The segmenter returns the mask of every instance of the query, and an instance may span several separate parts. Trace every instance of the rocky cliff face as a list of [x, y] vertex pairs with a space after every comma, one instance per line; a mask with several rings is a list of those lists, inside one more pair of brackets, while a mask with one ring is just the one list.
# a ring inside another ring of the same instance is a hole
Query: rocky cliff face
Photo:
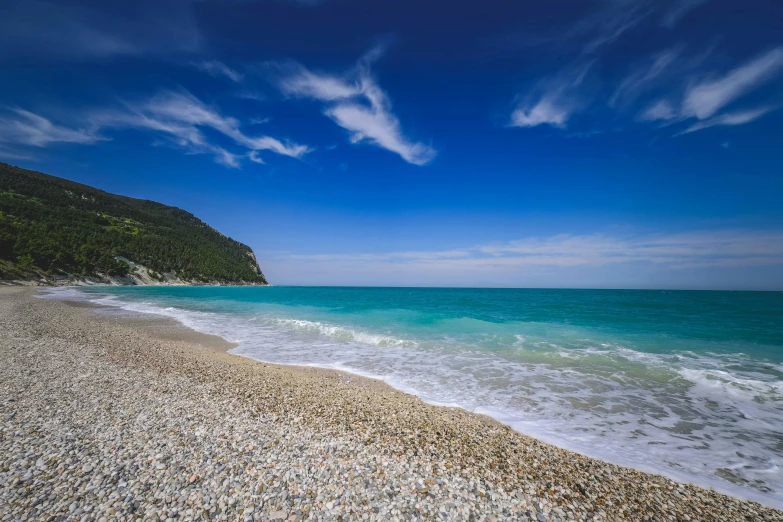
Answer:
[[258, 275], [264, 279], [266, 279], [262, 272], [259, 264], [258, 263], [254, 253], [253, 254], [252, 250], [247, 253], [247, 254], [251, 259], [251, 268], [253, 268], [257, 275]]

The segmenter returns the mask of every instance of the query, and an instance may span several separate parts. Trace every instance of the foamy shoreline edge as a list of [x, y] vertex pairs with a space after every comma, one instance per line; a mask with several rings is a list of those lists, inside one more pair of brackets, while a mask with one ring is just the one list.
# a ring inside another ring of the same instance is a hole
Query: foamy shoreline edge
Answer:
[[[783, 509], [783, 500], [763, 494], [755, 494], [752, 489], [734, 487], [717, 479], [710, 480], [704, 477], [692, 477], [674, 470], [647, 465], [643, 462], [617, 458], [596, 453], [587, 445], [580, 446], [544, 433], [520, 429], [501, 412], [465, 407], [459, 403], [430, 400], [417, 390], [379, 375], [358, 371], [352, 368], [339, 365], [327, 365], [315, 363], [283, 363], [255, 357], [241, 351], [242, 345], [235, 345], [227, 350], [230, 354], [248, 358], [256, 362], [305, 370], [336, 371], [387, 385], [394, 390], [416, 397], [426, 404], [438, 407], [456, 408], [469, 413], [486, 417], [523, 435], [571, 452], [606, 463], [632, 469], [653, 475], [659, 475], [683, 484], [692, 484], [705, 489], [713, 489], [717, 492], [743, 500], [748, 500], [779, 509]], [[173, 321], [186, 330], [196, 332], [207, 337], [215, 337], [221, 334], [200, 329], [198, 324], [185, 320], [181, 314], [168, 314], [161, 308], [151, 305], [142, 310], [134, 306], [125, 308], [132, 303], [121, 300], [107, 304], [104, 299], [79, 292], [85, 300], [95, 306], [112, 308], [131, 315], [138, 314]], [[55, 294], [67, 288], [52, 289], [40, 289]], [[234, 343], [227, 338], [220, 337], [228, 343]], [[71, 297], [59, 298], [68, 302]]]
[[[452, 462], [450, 469], [460, 469], [486, 484], [503, 485], [502, 492], [523, 492], [525, 509], [547, 516], [563, 503], [572, 510], [576, 520], [589, 514], [610, 520], [637, 520], [640, 514], [719, 520], [750, 514], [772, 520], [781, 520], [779, 512], [694, 486], [676, 483], [666, 478], [606, 463], [549, 445], [518, 433], [485, 416], [451, 408], [428, 405], [414, 397], [375, 380], [336, 370], [307, 367], [284, 367], [256, 362], [250, 359], [198, 349], [195, 342], [148, 339], [144, 347], [131, 350], [110, 349], [106, 356], [115, 363], [127, 364], [130, 351], [138, 357], [129, 360], [135, 368], [148, 369], [152, 359], [168, 364], [168, 371], [201, 378], [216, 378], [207, 368], [216, 364], [232, 375], [230, 382], [249, 384], [275, 380], [278, 386], [281, 378], [296, 380], [296, 385], [286, 389], [301, 400], [294, 404], [260, 400], [263, 406], [290, 418], [292, 409], [309, 416], [304, 422], [332, 434], [355, 436], [357, 432], [370, 433], [373, 440], [382, 440], [392, 456], [410, 457], [409, 453], [431, 453]], [[78, 309], [67, 310], [62, 303], [31, 299], [31, 290], [18, 292], [22, 305], [39, 313], [59, 315], [59, 320], [80, 318], [65, 335], [78, 331], [83, 335], [97, 330], [126, 337], [148, 338], [144, 332], [127, 325], [114, 324]], [[337, 411], [349, 411], [354, 417], [347, 422], [336, 421], [317, 412], [336, 404]], [[373, 422], [367, 413], [393, 418], [397, 425], [390, 429], [388, 423]], [[499, 508], [488, 498], [475, 506], [480, 512], [484, 506], [490, 513]], [[615, 513], [600, 506], [628, 507]], [[185, 372], [174, 361], [192, 367]], [[259, 403], [253, 397], [244, 396], [245, 401]], [[217, 387], [228, 383], [215, 381]], [[601, 485], [594, 485], [599, 475]]]

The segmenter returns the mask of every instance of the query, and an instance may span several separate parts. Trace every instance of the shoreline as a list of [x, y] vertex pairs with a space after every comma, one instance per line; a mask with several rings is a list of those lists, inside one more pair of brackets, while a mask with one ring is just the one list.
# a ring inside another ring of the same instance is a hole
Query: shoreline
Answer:
[[[32, 298], [35, 289], [0, 287], [3, 335], [2, 358], [13, 368], [23, 357], [40, 357], [39, 363], [58, 357], [71, 357], [74, 364], [89, 364], [113, 374], [138, 373], [139, 384], [170, 378], [175, 401], [202, 387], [228, 408], [222, 419], [206, 416], [192, 433], [218, 429], [217, 425], [234, 419], [236, 426], [246, 426], [243, 440], [265, 440], [258, 433], [276, 432], [262, 453], [243, 457], [246, 470], [268, 469], [268, 454], [291, 454], [289, 442], [306, 432], [345, 456], [342, 467], [331, 475], [339, 477], [382, 456], [388, 463], [368, 474], [365, 487], [348, 477], [324, 486], [326, 494], [293, 493], [290, 484], [277, 496], [250, 492], [253, 508], [240, 508], [254, 520], [273, 520], [285, 510], [286, 519], [356, 519], [367, 518], [376, 520], [424, 518], [427, 513], [450, 520], [474, 519], [561, 520], [659, 520], [726, 520], [750, 517], [757, 520], [783, 520], [782, 512], [695, 486], [589, 458], [525, 436], [488, 417], [456, 408], [433, 406], [377, 380], [342, 371], [312, 367], [275, 365], [225, 353], [227, 345], [169, 319], [119, 319], [58, 301]], [[0, 494], [8, 501], [26, 475], [15, 478], [19, 467], [3, 462], [0, 468]], [[3, 402], [3, 414], [12, 409], [14, 416], [46, 413], [19, 409], [20, 401]], [[313, 470], [311, 455], [301, 481], [316, 484], [323, 478]], [[15, 374], [8, 380], [23, 389], [43, 384]], [[206, 489], [201, 499], [216, 496], [214, 513], [236, 513], [238, 508], [220, 508], [220, 497]], [[150, 510], [170, 509], [165, 499], [146, 499]], [[372, 490], [354, 503], [344, 490]], [[223, 456], [231, 462], [246, 453], [236, 448]], [[89, 385], [79, 392], [98, 400]], [[3, 449], [14, 443], [4, 430]], [[192, 507], [177, 511], [194, 520]], [[296, 459], [280, 469], [298, 469]], [[135, 404], [131, 401], [118, 410], [118, 416]], [[155, 396], [156, 403], [168, 408], [167, 401]], [[181, 422], [177, 415], [159, 422]], [[184, 458], [182, 466], [198, 466]], [[50, 480], [56, 485], [63, 479], [55, 477]]]
[[[455, 402], [447, 402], [432, 400], [417, 390], [379, 375], [358, 371], [353, 368], [315, 363], [281, 363], [254, 357], [240, 351], [230, 351], [240, 346], [235, 344], [222, 350], [232, 355], [249, 359], [259, 363], [290, 368], [301, 371], [339, 372], [360, 379], [367, 379], [401, 393], [415, 397], [430, 406], [452, 408], [489, 419], [511, 429], [516, 433], [576, 454], [605, 463], [619, 466], [652, 475], [660, 476], [682, 484], [688, 484], [710, 490], [745, 501], [753, 501], [778, 510], [783, 509], [783, 499], [757, 493], [749, 489], [732, 488], [730, 484], [714, 480], [696, 481], [686, 474], [678, 473], [673, 469], [651, 466], [639, 460], [624, 459], [594, 451], [589, 444], [574, 444], [535, 430], [528, 431], [518, 428], [512, 419], [497, 410], [481, 409], [472, 409]], [[114, 309], [118, 311], [117, 319], [134, 316], [153, 317], [161, 321], [174, 323], [183, 332], [197, 332], [201, 335], [216, 338], [220, 341], [229, 342], [218, 334], [212, 334], [189, 325], [180, 318], [154, 311], [132, 311], [125, 308], [120, 304], [105, 304], [89, 301], [77, 301], [85, 306]], [[62, 302], [73, 302], [61, 297], [56, 299]], [[148, 324], [154, 324], [155, 320], [151, 319]]]

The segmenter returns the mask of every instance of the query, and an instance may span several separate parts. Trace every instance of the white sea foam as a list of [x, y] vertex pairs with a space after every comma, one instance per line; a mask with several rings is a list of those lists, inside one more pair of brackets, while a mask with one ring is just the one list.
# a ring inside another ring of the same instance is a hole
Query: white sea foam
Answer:
[[[533, 326], [523, 333], [509, 334], [511, 349], [503, 351], [482, 348], [473, 337], [455, 333], [436, 341], [369, 331], [321, 320], [281, 317], [273, 313], [239, 314], [189, 310], [148, 301], [124, 299], [113, 295], [86, 293], [73, 289], [57, 289], [55, 297], [90, 301], [137, 313], [151, 313], [171, 317], [192, 328], [240, 343], [233, 353], [272, 363], [316, 366], [337, 369], [385, 381], [392, 386], [434, 404], [460, 407], [493, 417], [519, 431], [557, 445], [601, 459], [696, 483], [783, 509], [783, 472], [780, 468], [783, 418], [783, 387], [779, 364], [754, 362], [741, 354], [711, 354], [687, 352], [660, 354], [642, 352], [608, 342], [592, 342], [580, 332], [571, 332], [558, 338], [545, 338]], [[483, 325], [461, 319], [454, 332], [480, 332]]]

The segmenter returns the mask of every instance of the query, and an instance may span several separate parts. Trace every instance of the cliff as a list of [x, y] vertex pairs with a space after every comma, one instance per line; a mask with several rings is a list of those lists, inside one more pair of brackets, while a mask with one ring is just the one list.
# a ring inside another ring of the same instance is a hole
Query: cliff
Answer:
[[178, 208], [151, 201], [111, 194], [95, 188], [60, 178], [0, 163], [0, 280], [28, 281], [34, 284], [246, 284], [263, 285], [268, 284], [250, 247], [222, 234], [190, 213]]

